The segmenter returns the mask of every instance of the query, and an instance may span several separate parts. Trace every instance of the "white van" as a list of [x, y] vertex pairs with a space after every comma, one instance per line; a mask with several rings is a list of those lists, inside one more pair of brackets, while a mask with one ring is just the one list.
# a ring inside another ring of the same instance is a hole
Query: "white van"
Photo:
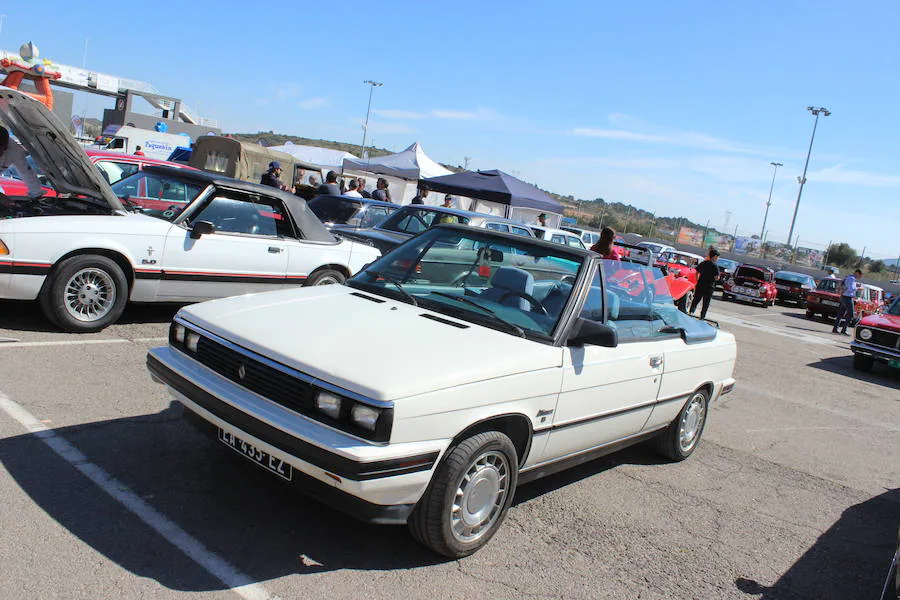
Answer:
[[174, 150], [178, 147], [189, 147], [191, 143], [191, 138], [183, 135], [158, 132], [154, 130], [143, 129], [129, 126], [110, 126], [104, 132], [103, 136], [112, 138], [104, 148], [104, 150], [133, 154], [139, 145], [145, 156], [162, 160], [167, 160]]

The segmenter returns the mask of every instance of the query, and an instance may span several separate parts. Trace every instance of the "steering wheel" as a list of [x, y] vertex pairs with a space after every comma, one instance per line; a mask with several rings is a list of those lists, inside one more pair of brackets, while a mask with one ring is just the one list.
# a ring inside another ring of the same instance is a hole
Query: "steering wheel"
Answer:
[[540, 302], [532, 296], [524, 292], [516, 290], [508, 290], [499, 298], [499, 303], [502, 303], [508, 296], [515, 296], [526, 300], [536, 312], [545, 316], [549, 316], [548, 312], [541, 302]]

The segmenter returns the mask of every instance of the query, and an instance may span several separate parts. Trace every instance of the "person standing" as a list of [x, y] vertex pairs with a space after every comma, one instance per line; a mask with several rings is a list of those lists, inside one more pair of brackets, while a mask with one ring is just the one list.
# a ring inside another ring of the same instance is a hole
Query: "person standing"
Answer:
[[280, 162], [276, 161], [271, 161], [268, 166], [268, 170], [261, 176], [260, 184], [276, 188], [276, 189], [283, 190], [287, 189], [280, 178], [282, 171]]
[[366, 183], [365, 179], [361, 177], [357, 178], [358, 184], [358, 188], [357, 188], [359, 192], [363, 198], [371, 198], [371, 193], [365, 189]]
[[613, 245], [615, 238], [615, 231], [609, 227], [604, 227], [601, 231], [599, 240], [595, 244], [591, 246], [590, 250], [600, 255], [603, 259], [612, 260], [621, 260], [622, 255], [621, 250]]
[[848, 325], [855, 319], [855, 308], [854, 304], [857, 291], [859, 286], [857, 278], [863, 276], [861, 271], [858, 267], [853, 273], [846, 276], [843, 280], [840, 286], [841, 291], [840, 302], [840, 306], [832, 332], [837, 334], [843, 318], [843, 326], [840, 332], [843, 335], [848, 335], [847, 330]]
[[142, 146], [138, 145], [137, 145], [133, 154], [133, 155], [138, 156], [145, 156], [145, 154], [142, 149]]
[[453, 198], [450, 194], [446, 194], [444, 200], [442, 207], [447, 208], [452, 208], [453, 206]]
[[392, 202], [389, 191], [388, 187], [388, 183], [386, 179], [382, 178], [378, 178], [376, 185], [376, 190], [371, 194], [372, 199], [389, 202]]
[[427, 198], [429, 192], [426, 188], [419, 186], [417, 195], [412, 199], [411, 204], [418, 205], [425, 205], [425, 198]]
[[336, 196], [341, 195], [341, 190], [337, 183], [338, 177], [336, 171], [329, 171], [326, 175], [325, 183], [321, 184], [318, 188], [317, 193], [320, 195], [332, 195]]
[[362, 198], [362, 196], [357, 189], [358, 187], [358, 181], [355, 179], [350, 179], [348, 186], [348, 190], [342, 195], [349, 197]]
[[702, 301], [702, 306], [700, 316], [701, 319], [705, 319], [715, 288], [715, 282], [719, 275], [719, 270], [717, 264], [719, 253], [716, 248], [710, 246], [706, 260], [702, 261], [696, 268], [698, 279], [694, 292], [693, 299], [689, 308], [689, 314], [693, 315], [698, 305]]
[[0, 171], [4, 171], [11, 166], [15, 167], [19, 176], [27, 186], [29, 198], [39, 198], [43, 196], [43, 190], [39, 178], [26, 159], [26, 154], [23, 148], [14, 140], [10, 136], [9, 130], [4, 127], [0, 126]]

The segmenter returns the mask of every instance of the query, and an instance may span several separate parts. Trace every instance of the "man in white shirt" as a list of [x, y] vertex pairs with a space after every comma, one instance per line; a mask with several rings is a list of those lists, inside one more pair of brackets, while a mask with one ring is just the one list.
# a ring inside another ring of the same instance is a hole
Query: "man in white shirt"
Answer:
[[858, 286], [857, 278], [862, 276], [861, 269], [856, 269], [854, 273], [846, 276], [842, 282], [840, 287], [841, 291], [839, 311], [835, 319], [835, 322], [832, 333], [837, 333], [842, 320], [843, 319], [842, 335], [848, 335], [847, 330], [848, 325], [855, 317], [855, 308], [854, 304]]
[[29, 197], [34, 198], [38, 198], [42, 196], [43, 192], [41, 184], [36, 174], [26, 160], [26, 154], [23, 148], [15, 141], [11, 139], [8, 129], [4, 127], [0, 126], [0, 172], [4, 171], [11, 166], [14, 166], [23, 182], [27, 184]]
[[358, 190], [358, 182], [356, 178], [351, 178], [348, 184], [348, 190], [342, 195], [350, 197], [362, 198], [362, 196]]

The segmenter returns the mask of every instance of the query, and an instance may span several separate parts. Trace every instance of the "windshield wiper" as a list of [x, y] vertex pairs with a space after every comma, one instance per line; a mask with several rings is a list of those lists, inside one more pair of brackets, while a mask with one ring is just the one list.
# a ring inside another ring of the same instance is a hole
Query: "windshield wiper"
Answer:
[[432, 294], [447, 298], [473, 306], [483, 311], [497, 322], [501, 323], [520, 337], [525, 337], [525, 333], [523, 329], [515, 324], [505, 320], [498, 316], [494, 311], [475, 302], [467, 298], [454, 295], [438, 291], [431, 291]]
[[414, 297], [404, 289], [401, 283], [392, 277], [381, 272], [368, 269], [364, 272], [374, 276], [380, 278], [395, 286], [398, 290], [412, 305], [418, 307], [418, 303]]

